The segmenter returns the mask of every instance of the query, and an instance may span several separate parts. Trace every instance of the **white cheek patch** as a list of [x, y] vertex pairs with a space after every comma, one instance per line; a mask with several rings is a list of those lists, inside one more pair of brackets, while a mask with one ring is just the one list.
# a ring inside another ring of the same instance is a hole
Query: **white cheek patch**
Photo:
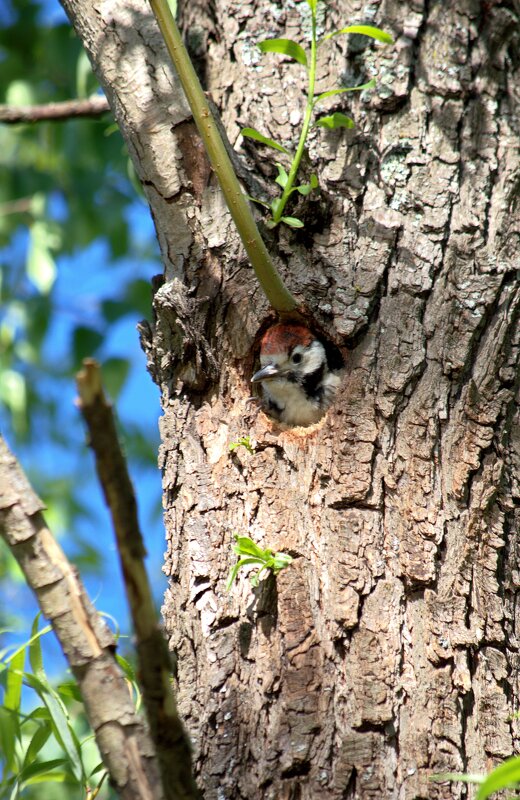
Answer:
[[311, 374], [321, 367], [326, 360], [325, 351], [323, 346], [320, 341], [315, 340], [305, 354], [301, 366], [300, 364], [301, 370], [304, 374]]

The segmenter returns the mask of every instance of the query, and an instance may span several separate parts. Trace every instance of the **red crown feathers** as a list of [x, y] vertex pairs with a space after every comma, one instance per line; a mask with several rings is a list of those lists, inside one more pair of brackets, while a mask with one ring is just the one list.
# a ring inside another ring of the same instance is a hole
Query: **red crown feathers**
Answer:
[[261, 355], [270, 355], [281, 352], [290, 352], [295, 346], [300, 345], [308, 346], [315, 338], [309, 329], [302, 325], [294, 323], [278, 323], [268, 329], [262, 338], [261, 343]]

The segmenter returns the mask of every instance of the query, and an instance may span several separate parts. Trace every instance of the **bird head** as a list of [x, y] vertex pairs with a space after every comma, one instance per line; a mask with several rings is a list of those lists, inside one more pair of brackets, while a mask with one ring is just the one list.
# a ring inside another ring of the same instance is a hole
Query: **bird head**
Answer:
[[319, 420], [329, 405], [340, 381], [339, 376], [330, 370], [324, 345], [305, 325], [281, 322], [271, 327], [266, 331], [261, 340], [260, 357], [261, 368], [252, 376], [252, 382], [261, 385], [268, 410], [284, 422], [296, 425], [309, 425]]
[[269, 328], [261, 339], [260, 357], [261, 369], [252, 376], [252, 383], [277, 380], [288, 380], [293, 383], [300, 382], [305, 375], [313, 373], [326, 363], [325, 351], [322, 344], [307, 327], [293, 323], [279, 323]]

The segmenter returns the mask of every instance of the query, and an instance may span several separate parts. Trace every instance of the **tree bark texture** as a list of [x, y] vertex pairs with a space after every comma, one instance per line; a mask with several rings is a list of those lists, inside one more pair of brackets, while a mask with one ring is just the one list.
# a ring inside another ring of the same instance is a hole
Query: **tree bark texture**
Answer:
[[[351, 111], [356, 130], [312, 133], [309, 150], [322, 190], [316, 199], [302, 202], [303, 232], [280, 228], [265, 237], [290, 288], [311, 310], [316, 327], [343, 351], [347, 367], [341, 391], [326, 419], [313, 429], [281, 430], [248, 400], [258, 332], [271, 316], [245, 259], [147, 7], [139, 0], [87, 3], [67, 0], [68, 11], [85, 43], [118, 120], [150, 202], [165, 263], [165, 279], [155, 294], [155, 322], [143, 335], [151, 372], [161, 389], [163, 405], [161, 462], [168, 543], [165, 567], [170, 583], [163, 611], [178, 663], [179, 706], [195, 744], [199, 781], [207, 800], [383, 798], [457, 798], [466, 796], [467, 786], [430, 783], [432, 772], [481, 771], [517, 751], [519, 686], [517, 617], [519, 465], [519, 112], [518, 5], [512, 2], [389, 0], [365, 4], [343, 0], [327, 3], [327, 31], [354, 22], [371, 22], [394, 33], [395, 47], [380, 49], [363, 38], [337, 38], [321, 49], [318, 92], [379, 77], [375, 93], [330, 102], [330, 109]], [[204, 85], [219, 108], [249, 194], [271, 184], [278, 155], [240, 142], [239, 127], [249, 125], [293, 148], [302, 112], [304, 87], [301, 67], [258, 52], [254, 42], [267, 37], [300, 38], [306, 2], [272, 3], [265, 0], [181, 1], [180, 19]], [[261, 545], [293, 554], [294, 564], [253, 591], [243, 576], [228, 596], [225, 590], [234, 532], [249, 535]], [[249, 434], [256, 449], [229, 451], [229, 443]]]

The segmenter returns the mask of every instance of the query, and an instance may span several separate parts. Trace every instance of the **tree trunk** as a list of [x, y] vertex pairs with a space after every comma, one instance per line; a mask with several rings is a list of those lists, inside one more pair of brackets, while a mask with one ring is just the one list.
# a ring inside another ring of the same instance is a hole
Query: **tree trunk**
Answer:
[[[356, 130], [312, 133], [309, 154], [322, 186], [317, 199], [301, 201], [302, 233], [280, 227], [265, 237], [291, 290], [307, 304], [317, 327], [345, 353], [346, 374], [338, 399], [324, 421], [311, 429], [282, 430], [249, 401], [257, 332], [272, 317], [242, 251], [146, 4], [136, 0], [94, 4], [72, 0], [67, 5], [121, 126], [152, 209], [165, 263], [165, 281], [155, 294], [155, 323], [143, 338], [163, 402], [161, 460], [168, 545], [165, 567], [170, 583], [164, 609], [166, 627], [178, 659], [179, 706], [195, 744], [199, 780], [207, 800], [454, 798], [466, 796], [465, 785], [429, 783], [430, 774], [445, 771], [479, 772], [515, 752], [518, 735], [518, 652], [516, 610], [519, 484], [518, 367], [520, 289], [518, 284], [520, 213], [518, 9], [513, 2], [391, 0], [365, 5], [344, 0], [327, 4], [327, 31], [355, 22], [372, 22], [394, 33], [396, 46], [380, 49], [363, 37], [336, 37], [321, 48], [318, 91], [363, 82], [378, 73], [377, 92], [343, 97], [330, 108], [350, 108]], [[305, 2], [278, 5], [262, 0], [192, 0], [180, 3], [181, 20], [201, 79], [220, 110], [231, 143], [246, 124], [294, 148], [303, 102], [303, 69], [275, 55], [260, 56], [254, 43], [265, 37], [300, 38]], [[225, 590], [234, 532], [250, 536], [261, 545], [293, 554], [292, 565], [254, 590], [242, 575], [229, 595]], [[242, 175], [250, 194], [276, 175], [277, 154], [249, 144], [239, 150]], [[255, 452], [228, 444], [249, 434]]]

